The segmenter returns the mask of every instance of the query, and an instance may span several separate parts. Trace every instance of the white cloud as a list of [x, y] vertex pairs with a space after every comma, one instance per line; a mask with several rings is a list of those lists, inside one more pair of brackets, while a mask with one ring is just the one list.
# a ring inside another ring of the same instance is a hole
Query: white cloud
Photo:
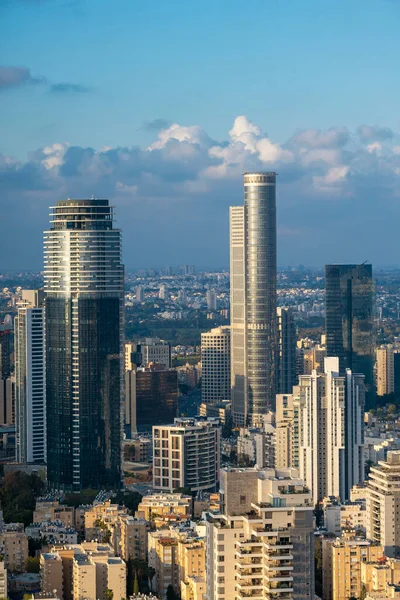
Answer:
[[42, 152], [45, 157], [42, 162], [46, 169], [51, 169], [59, 167], [62, 165], [65, 153], [68, 147], [68, 144], [55, 143], [51, 146], [43, 147]]
[[313, 181], [316, 188], [320, 190], [328, 190], [333, 187], [336, 187], [344, 183], [349, 172], [349, 167], [344, 165], [339, 166], [330, 168], [326, 174], [322, 176], [314, 176]]
[[297, 132], [293, 137], [291, 141], [296, 145], [311, 148], [336, 148], [344, 146], [349, 141], [349, 133], [347, 129], [348, 128], [341, 127], [337, 128], [331, 128], [328, 130], [308, 129]]
[[382, 151], [382, 144], [376, 141], [367, 145], [367, 151], [372, 154], [373, 153], [380, 155]]
[[159, 150], [165, 148], [170, 141], [185, 142], [192, 144], [209, 145], [209, 139], [207, 134], [198, 126], [182, 126], [176, 123], [175, 123], [166, 129], [161, 130], [158, 134], [158, 140], [149, 146], [147, 150]]

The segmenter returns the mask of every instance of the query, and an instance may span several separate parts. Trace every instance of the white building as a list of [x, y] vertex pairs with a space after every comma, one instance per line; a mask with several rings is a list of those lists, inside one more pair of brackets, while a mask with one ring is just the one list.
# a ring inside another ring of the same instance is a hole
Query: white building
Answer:
[[207, 581], [207, 599], [212, 600], [240, 600], [244, 598], [265, 599], [271, 600], [275, 598], [309, 600], [314, 599], [314, 548], [313, 501], [310, 492], [299, 477], [296, 469], [277, 470], [267, 469], [259, 471], [255, 469], [222, 469], [221, 474], [221, 488], [223, 499], [223, 514], [207, 516], [207, 563], [206, 567]]
[[144, 302], [145, 298], [145, 295], [143, 286], [139, 285], [136, 288], [136, 302], [139, 303], [140, 303]]
[[300, 474], [312, 491], [315, 503], [328, 496], [338, 497], [343, 501], [349, 499], [350, 489], [364, 479], [363, 448], [363, 421], [365, 397], [364, 375], [354, 374], [347, 368], [345, 376], [339, 376], [339, 359], [335, 357], [325, 358], [325, 373], [320, 375], [315, 371], [310, 375], [301, 376], [299, 383], [300, 409], [299, 426], [299, 464]]
[[228, 400], [230, 397], [230, 340], [230, 327], [217, 327], [208, 332], [201, 334], [201, 352], [202, 374], [202, 402], [215, 404], [223, 400]]
[[220, 458], [220, 442], [221, 430], [217, 419], [176, 418], [173, 425], [153, 426], [153, 485], [154, 489], [172, 492], [176, 488], [188, 488], [192, 491], [208, 490], [214, 491], [219, 480]]
[[22, 290], [22, 301], [15, 319], [15, 373], [16, 377], [15, 390], [16, 451], [17, 461], [23, 463], [46, 463], [46, 371], [45, 350], [44, 309], [43, 305], [44, 295], [43, 290]]
[[216, 290], [208, 290], [206, 294], [207, 309], [211, 311], [216, 311], [217, 309], [217, 295], [215, 291]]

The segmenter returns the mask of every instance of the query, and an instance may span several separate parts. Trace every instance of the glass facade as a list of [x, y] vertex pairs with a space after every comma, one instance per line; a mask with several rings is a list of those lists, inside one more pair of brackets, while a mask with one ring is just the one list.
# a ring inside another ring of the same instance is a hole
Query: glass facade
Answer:
[[375, 339], [375, 320], [374, 316], [375, 296], [375, 288], [372, 276], [372, 267], [369, 263], [360, 265], [325, 265], [326, 320], [326, 336], [327, 356], [338, 356], [340, 372], [343, 376], [347, 367], [355, 374], [364, 374], [367, 393], [367, 397], [370, 401], [373, 394], [373, 374]]
[[45, 233], [46, 348], [47, 428], [47, 445], [48, 479], [50, 486], [56, 489], [111, 488], [119, 487], [121, 480], [121, 372], [123, 322], [124, 274], [121, 259], [120, 231], [112, 228], [112, 209], [107, 200], [62, 200], [53, 209], [52, 218], [53, 228]]
[[276, 239], [276, 173], [246, 174], [244, 180], [245, 202], [245, 251], [246, 273], [245, 277], [246, 297], [246, 333], [248, 405], [248, 415], [264, 414], [270, 409], [274, 409], [276, 390], [277, 326], [276, 305], [277, 244]]
[[138, 432], [151, 432], [152, 426], [172, 424], [177, 415], [178, 401], [178, 387], [177, 372], [172, 370], [158, 371], [142, 371], [138, 370], [136, 374], [136, 423]]

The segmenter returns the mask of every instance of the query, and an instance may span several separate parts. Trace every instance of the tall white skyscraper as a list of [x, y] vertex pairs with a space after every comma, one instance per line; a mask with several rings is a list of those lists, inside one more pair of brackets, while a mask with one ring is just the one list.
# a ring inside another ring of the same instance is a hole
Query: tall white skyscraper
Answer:
[[17, 461], [23, 463], [46, 463], [46, 384], [44, 310], [43, 305], [44, 295], [42, 290], [23, 290], [22, 295], [22, 302], [15, 319], [15, 395], [16, 407], [15, 411], [16, 429], [16, 451]]
[[245, 173], [244, 178], [244, 206], [230, 208], [230, 262], [231, 284], [231, 391], [233, 418], [237, 424], [255, 423], [275, 405], [277, 357], [276, 278], [277, 274], [276, 241], [276, 172], [268, 173]]
[[325, 374], [317, 374], [315, 370], [309, 375], [300, 376], [299, 387], [300, 406], [298, 443], [299, 465], [300, 475], [312, 491], [315, 504], [327, 496], [337, 496], [343, 501], [349, 499], [352, 486], [363, 481], [364, 477], [363, 447], [364, 441], [363, 429], [364, 423], [365, 390], [364, 375], [354, 374], [347, 368], [345, 376], [339, 376], [339, 359], [335, 357], [325, 358]]
[[211, 403], [217, 403], [230, 398], [230, 327], [219, 327], [201, 334], [201, 352], [202, 374], [202, 402]]
[[216, 290], [208, 290], [206, 294], [207, 309], [212, 311], [216, 311], [217, 309], [217, 295], [215, 291]]

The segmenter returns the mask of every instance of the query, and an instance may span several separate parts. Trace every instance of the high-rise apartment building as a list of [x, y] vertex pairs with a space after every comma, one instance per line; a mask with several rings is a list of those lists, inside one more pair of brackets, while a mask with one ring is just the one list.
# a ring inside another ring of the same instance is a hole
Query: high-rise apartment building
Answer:
[[207, 554], [206, 562], [207, 584], [207, 597], [211, 600], [241, 600], [245, 598], [266, 599], [271, 600], [275, 598], [307, 600], [314, 598], [314, 560], [313, 500], [309, 491], [295, 469], [278, 470], [268, 469], [257, 471], [253, 469], [222, 469], [221, 474], [221, 489], [223, 496], [223, 514], [207, 514], [206, 530]]
[[6, 380], [10, 376], [11, 372], [11, 363], [12, 341], [12, 334], [13, 336], [12, 325], [8, 321], [4, 320], [4, 322], [0, 322], [0, 379]]
[[394, 377], [394, 350], [392, 345], [377, 347], [376, 354], [376, 368], [377, 390], [377, 395], [381, 396], [394, 393], [395, 388]]
[[191, 492], [200, 491], [215, 491], [219, 479], [220, 461], [220, 441], [221, 431], [219, 425], [219, 420], [195, 418], [176, 418], [173, 425], [153, 427], [153, 487], [158, 490], [171, 492], [178, 488], [190, 488]]
[[299, 433], [300, 427], [299, 423], [300, 415], [300, 406], [299, 387], [294, 385], [292, 394], [278, 394], [276, 398], [276, 425], [275, 464], [276, 468], [289, 468], [287, 467], [299, 468]]
[[16, 454], [17, 462], [24, 463], [46, 463], [46, 379], [45, 356], [45, 318], [43, 305], [44, 295], [42, 290], [23, 290], [22, 295], [22, 301], [14, 322], [15, 336], [15, 372]]
[[230, 262], [231, 284], [231, 392], [233, 419], [237, 424], [257, 423], [262, 415], [275, 406], [277, 355], [276, 283], [277, 271], [276, 244], [276, 173], [245, 173], [244, 178], [244, 206], [230, 208]]
[[201, 334], [201, 351], [202, 373], [202, 402], [214, 404], [230, 398], [231, 385], [230, 346], [230, 327], [217, 327], [208, 332]]
[[383, 546], [385, 555], [391, 557], [396, 558], [400, 557], [400, 451], [389, 451], [387, 455], [387, 461], [378, 461], [378, 465], [371, 466], [367, 488], [367, 538], [377, 542]]
[[325, 265], [326, 322], [326, 339], [327, 357], [339, 357], [339, 366], [341, 376], [345, 374], [346, 369], [351, 369], [353, 373], [361, 373], [365, 375], [366, 390], [370, 398], [373, 393], [373, 370], [375, 343], [374, 319], [375, 293], [374, 283], [372, 277], [372, 267], [369, 263], [359, 265]]
[[139, 285], [136, 288], [136, 302], [139, 303], [140, 303], [144, 302], [145, 298], [145, 295], [143, 286]]
[[296, 371], [296, 344], [297, 338], [295, 325], [292, 310], [288, 308], [277, 307], [278, 327], [278, 352], [277, 363], [278, 367], [277, 384], [277, 390], [279, 394], [291, 394], [293, 386], [297, 384]]
[[44, 233], [45, 261], [46, 360], [47, 428], [47, 473], [50, 486], [56, 489], [69, 489], [119, 487], [121, 478], [121, 386], [124, 291], [124, 270], [121, 260], [121, 231], [113, 227], [113, 210], [108, 201], [99, 199], [77, 200], [68, 199], [57, 203], [51, 210], [51, 229]]
[[364, 437], [363, 433], [365, 396], [364, 375], [352, 373], [348, 368], [344, 377], [339, 375], [339, 361], [337, 357], [325, 358], [325, 374], [319, 375], [314, 371], [311, 375], [300, 376], [299, 387], [300, 402], [298, 447], [300, 474], [312, 491], [315, 503], [328, 496], [340, 497], [343, 501], [349, 499], [352, 486], [364, 480], [364, 468], [363, 451]]

